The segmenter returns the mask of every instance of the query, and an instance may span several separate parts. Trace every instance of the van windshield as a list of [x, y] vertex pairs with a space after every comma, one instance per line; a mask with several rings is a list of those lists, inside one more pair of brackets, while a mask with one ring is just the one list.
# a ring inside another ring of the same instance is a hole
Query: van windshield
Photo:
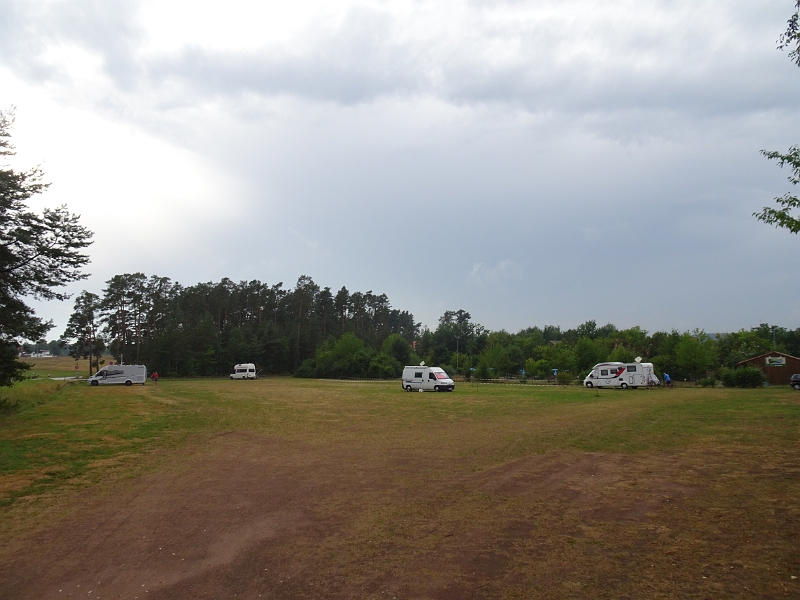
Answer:
[[444, 372], [436, 372], [435, 375], [437, 379], [447, 379], [449, 378], [447, 374]]

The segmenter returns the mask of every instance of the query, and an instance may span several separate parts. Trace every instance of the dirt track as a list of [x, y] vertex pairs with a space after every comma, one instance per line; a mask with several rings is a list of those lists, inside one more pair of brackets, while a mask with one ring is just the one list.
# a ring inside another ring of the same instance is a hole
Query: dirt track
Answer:
[[[800, 511], [771, 494], [790, 478], [793, 486], [800, 475], [795, 457], [770, 453], [769, 468], [752, 449], [744, 460], [734, 450], [633, 456], [570, 452], [528, 457], [476, 472], [407, 450], [381, 455], [344, 443], [317, 448], [247, 432], [236, 432], [210, 439], [199, 448], [182, 450], [166, 468], [122, 486], [108, 496], [79, 498], [80, 510], [51, 528], [14, 542], [0, 554], [0, 598], [274, 598], [665, 597], [798, 597], [800, 590], [788, 574], [799, 571]], [[737, 477], [762, 478], [763, 498], [737, 497]]]

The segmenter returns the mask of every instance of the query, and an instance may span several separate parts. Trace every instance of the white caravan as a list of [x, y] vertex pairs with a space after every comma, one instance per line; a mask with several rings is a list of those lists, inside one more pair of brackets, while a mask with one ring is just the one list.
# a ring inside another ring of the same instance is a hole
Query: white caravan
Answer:
[[235, 365], [234, 371], [230, 376], [230, 380], [239, 379], [256, 379], [257, 377], [255, 366], [253, 363], [244, 363]]
[[659, 381], [653, 372], [653, 363], [639, 363], [606, 362], [595, 365], [583, 382], [586, 387], [604, 387], [635, 388], [648, 385], [658, 385]]
[[422, 391], [426, 390], [439, 391], [453, 391], [455, 386], [454, 381], [449, 377], [445, 371], [437, 367], [421, 366], [405, 366], [403, 372], [401, 383], [403, 388], [409, 392], [417, 390]]
[[95, 386], [99, 385], [122, 384], [129, 386], [135, 384], [140, 384], [144, 386], [147, 374], [145, 365], [109, 365], [101, 369], [86, 380], [89, 384]]

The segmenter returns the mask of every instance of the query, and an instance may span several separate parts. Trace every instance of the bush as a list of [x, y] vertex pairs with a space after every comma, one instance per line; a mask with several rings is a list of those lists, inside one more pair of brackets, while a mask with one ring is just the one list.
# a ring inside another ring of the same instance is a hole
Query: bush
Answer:
[[700, 380], [699, 383], [701, 387], [715, 387], [716, 383], [716, 379], [713, 377], [709, 377], [711, 378], [705, 378]]
[[402, 372], [402, 367], [399, 361], [390, 356], [382, 352], [374, 357], [370, 362], [368, 374], [371, 378], [389, 379], [401, 377]]
[[295, 377], [302, 378], [312, 378], [315, 376], [316, 366], [316, 361], [313, 359], [306, 359], [300, 366], [295, 374]]
[[720, 378], [723, 384], [727, 387], [754, 388], [763, 386], [766, 382], [766, 377], [763, 371], [755, 367], [743, 367], [735, 369], [723, 369], [720, 374]]
[[571, 373], [565, 372], [559, 372], [556, 377], [557, 377], [557, 381], [558, 385], [570, 385], [573, 381], [573, 377]]

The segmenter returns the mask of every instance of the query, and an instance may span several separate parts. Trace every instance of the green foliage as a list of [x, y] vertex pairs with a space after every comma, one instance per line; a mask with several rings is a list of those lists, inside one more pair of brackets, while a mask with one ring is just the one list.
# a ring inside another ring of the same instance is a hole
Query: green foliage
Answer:
[[316, 354], [315, 377], [348, 378], [354, 378], [367, 377], [372, 359], [374, 353], [353, 333], [346, 333], [338, 340], [332, 343], [327, 341]]
[[533, 376], [539, 379], [545, 379], [551, 376], [552, 371], [548, 363], [545, 359], [539, 359], [532, 364], [530, 372]]
[[[787, 193], [774, 199], [779, 208], [764, 207], [761, 212], [752, 213], [757, 219], [780, 228], [784, 228], [795, 234], [800, 232], [800, 212], [796, 215], [791, 212], [800, 209], [800, 198]], [[780, 167], [788, 165], [792, 171], [788, 178], [792, 185], [796, 185], [800, 180], [800, 146], [791, 146], [786, 154], [773, 151], [762, 150], [761, 153], [770, 160], [777, 160]]]
[[613, 362], [618, 362], [629, 363], [634, 361], [635, 357], [634, 352], [630, 350], [623, 345], [620, 345], [613, 349], [609, 355], [607, 360]]
[[[78, 216], [70, 214], [64, 206], [53, 209], [45, 209], [39, 214], [29, 211], [26, 202], [46, 189], [48, 184], [42, 183], [43, 173], [37, 167], [27, 171], [16, 171], [6, 165], [0, 165], [0, 272], [0, 386], [6, 386], [21, 379], [26, 366], [15, 359], [14, 351], [20, 338], [38, 340], [52, 327], [51, 323], [42, 321], [24, 301], [26, 297], [63, 300], [69, 298], [67, 294], [54, 291], [54, 289], [88, 277], [81, 270], [90, 260], [82, 251], [91, 244], [92, 233], [79, 224]], [[0, 112], [0, 156], [9, 156], [14, 154], [10, 139], [10, 130], [13, 123], [13, 112]]]
[[490, 379], [496, 377], [487, 362], [479, 360], [475, 369], [474, 373], [476, 378], [480, 380], [485, 380]]
[[382, 344], [382, 352], [404, 366], [412, 364], [412, 348], [406, 339], [402, 336], [398, 334], [390, 334]]
[[589, 370], [596, 364], [605, 360], [606, 351], [601, 344], [588, 337], [580, 337], [574, 348], [575, 360], [575, 365], [578, 371], [585, 372]]
[[692, 334], [684, 334], [675, 351], [678, 366], [686, 372], [691, 374], [696, 380], [699, 373], [703, 372], [714, 364], [715, 356], [715, 352], [714, 345], [703, 332], [696, 331]]
[[574, 378], [572, 374], [568, 372], [564, 372], [560, 371], [556, 377], [558, 385], [570, 385], [574, 382]]
[[790, 49], [789, 58], [798, 66], [800, 66], [800, 0], [795, 0], [795, 11], [787, 22], [787, 29], [780, 37], [778, 41], [778, 49]]
[[396, 359], [382, 352], [374, 356], [369, 365], [368, 376], [372, 378], [385, 379], [399, 378], [402, 374], [403, 365]]
[[766, 377], [763, 371], [756, 367], [747, 366], [734, 369], [725, 368], [720, 371], [720, 378], [724, 386], [729, 387], [752, 388], [761, 387], [766, 383]]

